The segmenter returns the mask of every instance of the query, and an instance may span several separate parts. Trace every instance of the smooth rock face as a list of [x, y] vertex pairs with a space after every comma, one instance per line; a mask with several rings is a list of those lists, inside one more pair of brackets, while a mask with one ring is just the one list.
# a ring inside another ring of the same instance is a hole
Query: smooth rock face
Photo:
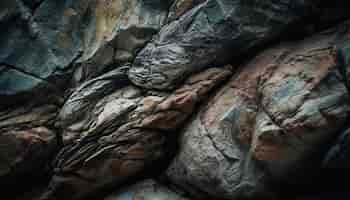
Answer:
[[90, 79], [100, 74], [113, 64], [124, 62], [131, 62], [133, 57], [137, 52], [160, 28], [166, 19], [170, 3], [166, 1], [120, 0], [65, 0], [61, 1], [49, 0], [38, 2], [4, 0], [1, 4], [0, 15], [0, 25], [2, 29], [0, 36], [0, 97], [6, 97], [31, 92], [40, 88], [40, 92], [55, 93], [59, 87], [67, 88], [72, 73], [74, 73], [74, 84]]
[[[180, 83], [186, 77], [192, 73], [199, 71], [207, 67], [211, 63], [225, 62], [229, 59], [237, 58], [241, 55], [254, 48], [280, 36], [285, 31], [292, 28], [294, 23], [304, 19], [312, 19], [316, 12], [318, 16], [325, 16], [325, 20], [329, 18], [329, 13], [338, 13], [334, 16], [343, 15], [343, 12], [336, 12], [340, 9], [344, 9], [340, 5], [325, 7], [319, 10], [320, 5], [319, 1], [296, 1], [292, 0], [280, 1], [263, 1], [253, 0], [249, 1], [237, 0], [209, 0], [192, 7], [198, 2], [186, 1], [176, 1], [172, 9], [179, 14], [171, 14], [175, 12], [171, 11], [170, 21], [178, 15], [182, 14], [181, 8], [176, 8], [177, 6], [184, 7], [184, 10], [193, 7], [182, 15], [178, 20], [173, 21], [162, 28], [155, 38], [138, 54], [130, 71], [129, 77], [133, 83], [145, 88], [160, 89], [169, 89], [173, 88]], [[302, 29], [302, 25], [298, 24], [298, 29]]]
[[145, 180], [145, 181], [138, 183], [128, 187], [126, 187], [120, 190], [115, 193], [110, 195], [103, 200], [185, 200], [187, 199], [172, 191], [166, 187], [161, 185], [155, 181], [153, 180]]
[[[98, 93], [100, 85], [110, 85], [108, 81], [116, 81], [112, 79], [96, 78], [77, 89], [80, 96], [73, 94], [63, 107], [60, 113], [60, 122], [65, 145], [58, 155], [54, 163], [55, 169], [55, 174], [52, 179], [50, 188], [41, 199], [80, 199], [111, 184], [120, 184], [142, 172], [149, 167], [156, 165], [157, 161], [163, 158], [168, 148], [164, 145], [168, 134], [179, 128], [192, 113], [199, 102], [203, 100], [211, 90], [228, 78], [231, 74], [230, 67], [225, 68], [212, 68], [193, 76], [186, 81], [184, 85], [170, 94], [151, 91], [143, 91], [133, 85], [127, 85], [104, 97], [101, 93]], [[112, 77], [107, 74], [102, 77]], [[83, 111], [79, 108], [89, 108]], [[96, 102], [96, 97], [100, 98]]]
[[267, 181], [273, 180], [279, 182], [294, 181], [292, 174], [301, 175], [305, 174], [303, 168], [313, 163], [308, 162], [322, 146], [336, 136], [337, 132], [347, 124], [350, 108], [350, 97], [344, 83], [339, 77], [338, 70], [333, 52], [334, 45], [340, 43], [349, 38], [350, 30], [339, 27], [317, 35], [303, 41], [292, 43], [288, 43], [266, 50], [236, 72], [231, 81], [223, 88], [206, 104], [189, 124], [182, 134], [179, 153], [167, 171], [168, 176], [176, 183], [186, 189], [206, 192], [218, 198], [223, 197], [234, 200], [237, 196], [256, 196], [259, 192], [263, 191]]
[[48, 104], [34, 107], [22, 107], [12, 110], [1, 111], [0, 114], [0, 185], [9, 185], [22, 182], [22, 178], [26, 176], [34, 177], [43, 175], [45, 171], [45, 167], [53, 157], [53, 153], [57, 150], [58, 146], [55, 130], [50, 128], [57, 113], [57, 106]]

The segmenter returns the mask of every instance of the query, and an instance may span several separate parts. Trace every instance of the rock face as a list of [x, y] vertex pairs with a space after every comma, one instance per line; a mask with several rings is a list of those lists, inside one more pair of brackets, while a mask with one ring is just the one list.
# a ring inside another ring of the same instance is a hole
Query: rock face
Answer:
[[291, 174], [301, 175], [306, 172], [301, 169], [310, 164], [308, 160], [343, 127], [347, 124], [350, 110], [350, 97], [344, 83], [339, 77], [338, 70], [333, 52], [334, 45], [349, 39], [349, 30], [333, 29], [300, 42], [283, 44], [265, 51], [259, 55], [246, 65], [242, 66], [229, 83], [222, 89], [204, 106], [183, 132], [180, 142], [180, 152], [168, 169], [167, 174], [175, 183], [187, 188], [208, 193], [218, 198], [234, 199], [238, 196], [251, 196], [265, 190], [266, 181], [272, 180], [282, 182], [287, 181], [293, 181]]
[[153, 200], [157, 199], [162, 200], [186, 200], [187, 198], [182, 197], [178, 194], [163, 186], [153, 180], [146, 180], [144, 181], [136, 184], [129, 187], [124, 188], [118, 191], [114, 194], [112, 194], [105, 198], [105, 200]]
[[66, 88], [73, 72], [74, 74], [74, 83], [89, 79], [98, 75], [111, 65], [123, 62], [130, 62], [137, 52], [160, 28], [166, 19], [169, 5], [168, 1], [116, 0], [109, 1], [103, 0], [72, 0], [56, 1], [52, 0], [38, 1], [15, 1], [5, 0], [0, 11], [0, 26], [4, 27], [0, 35], [0, 94], [1, 98], [31, 93], [37, 89], [42, 92], [51, 93], [57, 92], [59, 88]]
[[[100, 96], [99, 86], [107, 88], [116, 80], [122, 80], [122, 78], [114, 79], [116, 75], [110, 73], [89, 81], [77, 89], [66, 102], [61, 111], [59, 124], [61, 124], [63, 132], [63, 140], [66, 145], [59, 153], [54, 164], [55, 168], [55, 174], [51, 182], [51, 187], [42, 199], [78, 199], [109, 185], [122, 183], [131, 177], [138, 175], [157, 161], [164, 157], [166, 150], [165, 142], [167, 135], [181, 126], [194, 110], [197, 104], [214, 88], [231, 75], [230, 67], [226, 68], [211, 68], [188, 79], [183, 86], [177, 89], [171, 94], [152, 91], [143, 91], [133, 85], [127, 85], [104, 97]], [[81, 108], [88, 108], [88, 110], [81, 110]], [[96, 97], [101, 98], [95, 102]]]
[[[350, 116], [350, 28], [349, 0], [322, 1], [316, 0], [81, 0], [1, 0], [0, 6], [0, 187], [5, 191], [16, 186], [18, 196], [1, 197], [7, 199], [83, 200], [112, 188], [127, 186], [106, 199], [186, 199], [153, 180], [161, 176], [167, 185], [176, 184], [194, 199], [239, 199], [247, 197], [271, 199], [279, 188], [296, 189], [284, 186], [292, 184], [304, 185], [315, 171], [323, 171], [321, 162], [324, 157], [324, 168], [348, 167], [348, 132]], [[126, 184], [143, 177], [150, 179], [130, 187]], [[17, 182], [27, 188], [18, 188]], [[337, 142], [333, 143], [343, 131]]]
[[51, 127], [54, 119], [57, 113], [57, 106], [48, 104], [40, 106], [21, 107], [14, 110], [9, 110], [0, 112], [0, 185], [9, 185], [22, 182], [24, 177], [29, 176], [33, 177], [43, 175], [45, 167], [53, 157], [53, 153], [58, 150], [58, 144], [55, 132]]
[[[224, 62], [228, 58], [237, 57], [279, 36], [288, 29], [291, 29], [295, 24], [301, 20], [305, 20], [313, 17], [316, 13], [321, 16], [326, 16], [322, 20], [327, 21], [330, 16], [327, 12], [332, 13], [338, 13], [334, 16], [339, 16], [343, 12], [336, 12], [343, 9], [342, 5], [335, 4], [327, 10], [317, 9], [322, 5], [317, 1], [296, 1], [292, 0], [282, 1], [262, 1], [254, 0], [250, 1], [234, 0], [208, 0], [196, 6], [182, 15], [179, 19], [172, 22], [161, 29], [156, 38], [149, 43], [138, 55], [135, 59], [133, 66], [130, 71], [129, 77], [133, 83], [145, 88], [170, 89], [177, 85], [186, 77], [190, 74], [201, 70], [214, 62]], [[172, 13], [183, 13], [182, 9], [187, 10], [199, 1], [176, 1], [174, 5], [174, 11], [170, 14], [175, 15], [181, 15]], [[316, 20], [310, 24], [318, 24]]]

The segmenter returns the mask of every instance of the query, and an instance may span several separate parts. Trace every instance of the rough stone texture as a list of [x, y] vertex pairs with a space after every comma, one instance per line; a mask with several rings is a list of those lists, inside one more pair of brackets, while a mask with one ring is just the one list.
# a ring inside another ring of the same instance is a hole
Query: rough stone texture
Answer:
[[[349, 17], [350, 0], [323, 1], [319, 0], [89, 0], [1, 0], [0, 7], [0, 187], [5, 191], [15, 185], [19, 199], [32, 198], [45, 200], [82, 199], [102, 190], [123, 185], [140, 176], [159, 174], [175, 153], [176, 147], [175, 138], [182, 132], [179, 153], [167, 171], [171, 180], [201, 199], [236, 199], [240, 197], [270, 197], [270, 186], [294, 184], [303, 185], [304, 178], [313, 178], [306, 169], [321, 171], [319, 164], [333, 141], [348, 128], [350, 108], [350, 45], [349, 22], [304, 40], [308, 36]], [[117, 198], [181, 198], [159, 184], [150, 180], [125, 190], [125, 195]], [[324, 167], [339, 169], [339, 165], [348, 168], [348, 130], [331, 147], [324, 161]], [[247, 60], [263, 48], [287, 39], [295, 41], [270, 48], [254, 58], [251, 62]], [[33, 183], [41, 174], [46, 178], [52, 176], [48, 187], [45, 182]], [[227, 63], [244, 63], [234, 67], [235, 76], [228, 82], [233, 70]], [[0, 196], [4, 199], [18, 199], [11, 194], [9, 198]], [[207, 102], [205, 106], [199, 107], [202, 101]]]
[[112, 194], [105, 198], [105, 200], [186, 200], [187, 198], [182, 197], [178, 194], [172, 191], [166, 187], [160, 184], [153, 180], [145, 180], [145, 181], [138, 183], [128, 187], [126, 187]]
[[[162, 158], [166, 152], [165, 140], [168, 134], [174, 131], [181, 126], [194, 110], [196, 106], [208, 93], [231, 75], [230, 67], [224, 68], [212, 68], [193, 76], [186, 81], [184, 85], [170, 94], [151, 91], [143, 91], [132, 85], [125, 86], [102, 98], [97, 101], [92, 96], [99, 95], [99, 84], [107, 84], [115, 79], [96, 78], [94, 83], [90, 81], [83, 87], [78, 89], [79, 97], [74, 93], [61, 110], [60, 116], [65, 146], [58, 155], [54, 163], [55, 169], [55, 174], [52, 179], [50, 189], [43, 195], [42, 199], [80, 199], [111, 184], [120, 184], [142, 172], [147, 168], [154, 165]], [[86, 112], [80, 111], [82, 107], [89, 108]]]
[[337, 132], [347, 124], [350, 110], [350, 100], [348, 92], [338, 72], [333, 49], [338, 44], [349, 38], [350, 30], [346, 24], [337, 28], [321, 33], [303, 41], [283, 44], [265, 51], [259, 55], [246, 65], [242, 66], [229, 83], [216, 94], [200, 111], [183, 132], [180, 142], [180, 152], [166, 172], [174, 182], [189, 190], [206, 192], [218, 198], [223, 197], [234, 200], [237, 196], [253, 196], [264, 189], [266, 182], [272, 180], [280, 182], [289, 181], [295, 181], [292, 174], [301, 175], [305, 174], [303, 168], [312, 163], [308, 162], [322, 146], [336, 136]]
[[0, 112], [0, 185], [9, 185], [21, 182], [23, 177], [28, 176], [34, 177], [43, 175], [45, 167], [53, 157], [53, 153], [57, 150], [58, 146], [55, 131], [51, 127], [57, 113], [57, 106], [48, 104], [34, 107], [29, 106], [6, 110]]
[[191, 9], [200, 4], [204, 2], [206, 0], [175, 0], [172, 5], [169, 11], [168, 17], [167, 21], [170, 22], [178, 19], [184, 14]]
[[37, 1], [19, 1], [6, 0], [1, 3], [0, 14], [0, 25], [2, 29], [0, 36], [0, 94], [1, 98], [31, 92], [39, 87], [41, 92], [51, 93], [56, 92], [58, 88], [66, 88], [70, 79], [70, 74], [74, 73], [74, 84], [96, 76], [115, 63], [122, 62], [130, 62], [136, 53], [157, 31], [166, 19], [170, 2], [165, 1], [119, 0], [69, 0], [57, 1], [53, 0]]
[[[309, 1], [302, 1], [288, 0], [284, 1], [234, 0], [208, 0], [191, 9], [183, 14], [179, 19], [174, 21], [163, 27], [154, 39], [138, 54], [130, 71], [129, 77], [133, 83], [145, 88], [170, 89], [176, 86], [190, 74], [201, 70], [206, 67], [211, 63], [225, 62], [228, 59], [236, 58], [254, 48], [280, 36], [284, 32], [288, 29], [290, 31], [297, 23], [299, 31], [312, 19], [310, 24], [326, 21], [344, 15], [344, 12], [339, 12], [344, 10], [344, 1], [337, 1], [334, 5], [327, 7], [317, 0]], [[192, 1], [177, 1], [185, 10], [192, 5]], [[175, 8], [176, 11], [182, 13], [181, 8]], [[315, 16], [323, 16], [325, 17], [319, 18]], [[304, 23], [299, 23], [302, 19]]]

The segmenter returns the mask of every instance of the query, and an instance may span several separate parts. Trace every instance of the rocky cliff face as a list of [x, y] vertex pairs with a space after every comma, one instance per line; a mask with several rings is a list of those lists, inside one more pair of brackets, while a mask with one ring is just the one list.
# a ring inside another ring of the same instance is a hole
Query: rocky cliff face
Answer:
[[14, 195], [11, 191], [6, 199], [70, 200], [99, 199], [251, 199], [275, 199], [292, 198], [298, 194], [297, 185], [310, 186], [309, 182], [315, 177], [337, 176], [340, 169], [348, 169], [350, 160], [348, 135], [350, 107], [350, 16], [347, 11], [349, 4], [346, 0], [336, 0], [332, 2], [292, 0], [116, 0], [15, 0], [6, 0], [0, 3], [0, 130], [0, 185], [4, 188], [14, 187], [19, 181], [24, 183]]

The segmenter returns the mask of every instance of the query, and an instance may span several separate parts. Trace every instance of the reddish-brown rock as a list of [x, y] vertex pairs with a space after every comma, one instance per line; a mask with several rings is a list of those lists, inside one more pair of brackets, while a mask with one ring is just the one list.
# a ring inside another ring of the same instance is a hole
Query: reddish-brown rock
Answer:
[[[344, 40], [348, 40], [350, 35], [350, 29], [344, 30], [343, 25], [338, 28], [326, 31], [305, 40], [291, 43], [285, 43], [262, 52], [251, 61], [240, 68], [226, 86], [220, 90], [216, 94], [206, 105], [201, 108], [199, 113], [189, 124], [182, 134], [180, 142], [180, 152], [168, 169], [167, 173], [173, 181], [189, 191], [203, 191], [219, 198], [235, 199], [240, 196], [258, 196], [265, 191], [268, 181], [273, 180], [280, 183], [291, 182], [305, 174], [305, 167], [313, 164], [312, 159], [316, 157], [318, 151], [328, 142], [335, 137], [338, 131], [347, 125], [350, 109], [350, 98], [344, 82], [339, 74], [333, 49]], [[303, 182], [301, 178], [296, 181]]]

